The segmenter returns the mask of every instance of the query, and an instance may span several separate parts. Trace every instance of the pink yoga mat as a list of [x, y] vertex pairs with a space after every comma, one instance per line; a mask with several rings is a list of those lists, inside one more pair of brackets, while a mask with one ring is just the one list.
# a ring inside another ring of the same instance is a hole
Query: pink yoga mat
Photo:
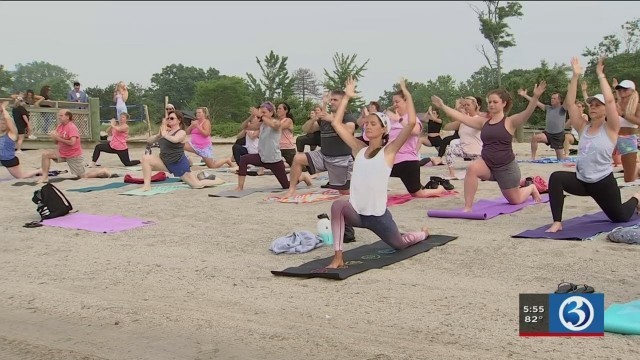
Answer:
[[[518, 211], [527, 206], [535, 204], [535, 202], [531, 199], [522, 204], [514, 205], [509, 204], [506, 199], [502, 198], [490, 200], [480, 200], [473, 205], [471, 212], [463, 212], [461, 208], [453, 210], [429, 210], [427, 214], [429, 217], [450, 218], [455, 218], [477, 220], [485, 220], [490, 219], [502, 214], [509, 214]], [[542, 197], [542, 203], [548, 202], [549, 198], [547, 194], [543, 194]]]
[[102, 233], [113, 233], [127, 230], [143, 226], [155, 224], [154, 222], [135, 218], [129, 218], [117, 215], [107, 216], [78, 213], [74, 213], [61, 217], [42, 221], [42, 225], [73, 229], [77, 229]]

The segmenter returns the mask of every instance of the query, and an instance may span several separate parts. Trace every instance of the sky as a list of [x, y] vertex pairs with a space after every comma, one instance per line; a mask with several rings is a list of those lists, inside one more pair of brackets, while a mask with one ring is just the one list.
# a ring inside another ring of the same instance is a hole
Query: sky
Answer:
[[[287, 56], [289, 72], [301, 67], [310, 68], [321, 81], [324, 69], [333, 70], [333, 53], [357, 54], [359, 63], [369, 59], [366, 71], [357, 88], [367, 100], [376, 100], [403, 76], [411, 81], [424, 82], [448, 73], [458, 81], [463, 81], [487, 62], [476, 49], [480, 45], [490, 48], [480, 33], [477, 15], [468, 4], [483, 7], [482, 2], [235, 2], [17, 2], [0, 1], [0, 34], [17, 34], [6, 39], [0, 62], [9, 70], [15, 70], [15, 64], [44, 61], [59, 65], [76, 74], [83, 87], [104, 86], [123, 80], [149, 86], [152, 74], [173, 63], [204, 68], [214, 67], [223, 74], [246, 77], [246, 73], [261, 74], [255, 58], [263, 59], [272, 49], [276, 54]], [[586, 46], [593, 47], [607, 34], [620, 33], [620, 25], [640, 14], [640, 2], [538, 2], [522, 1], [524, 17], [508, 20], [518, 46], [505, 50], [503, 61], [505, 72], [515, 68], [535, 68], [543, 58], [550, 63], [568, 63], [572, 56], [580, 56]]]

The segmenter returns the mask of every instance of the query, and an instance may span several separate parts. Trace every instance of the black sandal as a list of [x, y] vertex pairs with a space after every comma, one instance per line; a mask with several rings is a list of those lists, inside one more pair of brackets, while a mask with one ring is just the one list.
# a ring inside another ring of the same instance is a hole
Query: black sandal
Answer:
[[43, 226], [40, 221], [32, 221], [32, 222], [24, 224], [23, 227], [28, 228], [32, 228], [41, 227]]
[[562, 294], [571, 293], [575, 291], [578, 287], [575, 284], [567, 282], [563, 282], [557, 285], [559, 286], [555, 292], [557, 294]]
[[569, 293], [594, 293], [595, 291], [596, 290], [592, 287], [585, 284], [578, 287]]

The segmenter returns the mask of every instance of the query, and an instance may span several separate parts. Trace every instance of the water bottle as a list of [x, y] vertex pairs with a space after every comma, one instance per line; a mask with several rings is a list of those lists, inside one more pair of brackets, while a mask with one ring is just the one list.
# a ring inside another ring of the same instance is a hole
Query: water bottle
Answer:
[[333, 237], [331, 227], [331, 223], [329, 217], [326, 213], [324, 213], [317, 216], [319, 220], [317, 224], [317, 230], [318, 234], [325, 245], [333, 245]]

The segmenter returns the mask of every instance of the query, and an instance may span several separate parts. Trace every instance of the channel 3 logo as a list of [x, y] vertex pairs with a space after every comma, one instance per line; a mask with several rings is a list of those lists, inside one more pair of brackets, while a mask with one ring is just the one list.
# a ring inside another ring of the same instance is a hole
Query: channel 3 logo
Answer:
[[594, 308], [590, 301], [581, 296], [571, 296], [561, 303], [558, 316], [561, 323], [565, 328], [571, 331], [581, 331], [589, 327], [589, 325], [594, 321]]
[[590, 294], [549, 294], [549, 300], [550, 312], [549, 333], [558, 336], [604, 336], [604, 294], [596, 293]]

